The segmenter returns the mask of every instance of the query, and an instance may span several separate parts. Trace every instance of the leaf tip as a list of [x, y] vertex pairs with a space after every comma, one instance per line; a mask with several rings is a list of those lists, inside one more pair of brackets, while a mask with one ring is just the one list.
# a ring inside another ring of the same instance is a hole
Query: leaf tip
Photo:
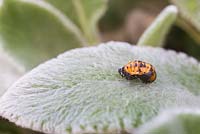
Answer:
[[168, 32], [171, 27], [175, 21], [177, 17], [178, 11], [177, 7], [174, 5], [170, 5], [163, 9], [163, 10], [157, 17], [151, 25], [147, 29], [140, 38], [137, 44], [138, 45], [144, 46], [148, 45], [149, 46], [153, 46], [162, 47], [163, 43]]
[[178, 10], [176, 6], [174, 5], [170, 5], [166, 7], [165, 10], [174, 14], [177, 14], [178, 12]]

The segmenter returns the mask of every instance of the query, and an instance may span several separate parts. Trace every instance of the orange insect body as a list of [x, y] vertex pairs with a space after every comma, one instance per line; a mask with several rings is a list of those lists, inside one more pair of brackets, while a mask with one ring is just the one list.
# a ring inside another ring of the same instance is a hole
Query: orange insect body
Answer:
[[156, 72], [154, 67], [149, 63], [143, 62], [144, 61], [134, 60], [136, 61], [132, 61], [127, 64], [121, 68], [118, 69], [118, 71], [122, 77], [124, 77], [128, 80], [130, 80], [138, 78], [143, 82], [146, 83], [150, 83], [154, 81], [155, 81], [156, 77]]

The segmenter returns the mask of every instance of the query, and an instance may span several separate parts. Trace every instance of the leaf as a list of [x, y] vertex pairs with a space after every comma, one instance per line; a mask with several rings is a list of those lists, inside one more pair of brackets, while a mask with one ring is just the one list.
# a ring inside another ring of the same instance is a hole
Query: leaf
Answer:
[[200, 119], [200, 111], [199, 109], [191, 108], [183, 108], [179, 109], [169, 110], [162, 113], [157, 117], [153, 120], [146, 124], [140, 128], [137, 134], [195, 134], [200, 133], [200, 127], [199, 129]]
[[197, 0], [171, 0], [171, 2], [177, 6], [180, 11], [180, 16], [178, 21], [178, 25], [180, 26], [189, 33], [189, 35], [199, 43], [200, 43], [200, 23], [199, 25], [200, 19], [200, 13], [199, 15], [200, 9], [200, 2]]
[[56, 7], [72, 20], [82, 32], [83, 34], [90, 44], [94, 44], [98, 42], [99, 41], [97, 25], [99, 19], [105, 11], [106, 7], [107, 0], [55, 0], [45, 0], [45, 1], [50, 3]]
[[143, 34], [140, 38], [137, 44], [141, 46], [163, 46], [163, 43], [165, 39], [166, 35], [175, 21], [177, 16], [178, 11], [177, 10], [176, 6], [170, 5], [171, 6], [167, 6], [159, 15], [149, 27]]
[[4, 0], [2, 5], [0, 8], [0, 35], [1, 39], [4, 49], [8, 50], [10, 54], [20, 61], [19, 62], [26, 66], [27, 71], [42, 62], [57, 55], [58, 54], [66, 50], [82, 46], [86, 41], [81, 35], [80, 31], [61, 13], [49, 4], [42, 1], [28, 0]]
[[[200, 95], [200, 64], [196, 60], [181, 53], [178, 54], [173, 51], [167, 51], [161, 48], [157, 48], [133, 46], [126, 43], [118, 42], [111, 42], [95, 47], [84, 48], [72, 50], [60, 55], [56, 58], [48, 61], [29, 72], [11, 87], [0, 100], [0, 115], [21, 126], [46, 133], [55, 133], [59, 134], [70, 133], [115, 133], [123, 131], [131, 132], [134, 127], [137, 127], [154, 117], [160, 109], [192, 105], [198, 107], [200, 102], [199, 93]], [[118, 74], [118, 68], [123, 66], [130, 60], [136, 59], [145, 61], [155, 66], [157, 73], [157, 80], [150, 84], [145, 84], [138, 80], [127, 81]]]
[[[24, 72], [22, 67], [14, 62], [14, 61], [9, 55], [2, 51], [1, 47], [0, 50], [0, 82], [1, 80], [0, 89], [0, 97], [2, 96], [4, 92], [8, 89], [11, 84], [13, 84]], [[3, 120], [0, 116], [0, 133], [3, 134], [21, 134], [18, 128], [12, 124], [7, 121]]]
[[15, 63], [13, 59], [8, 55], [5, 53], [0, 49], [0, 75], [1, 73], [0, 78], [1, 83], [0, 86], [0, 98], [7, 89], [12, 84], [24, 73], [23, 68], [19, 66], [19, 65]]

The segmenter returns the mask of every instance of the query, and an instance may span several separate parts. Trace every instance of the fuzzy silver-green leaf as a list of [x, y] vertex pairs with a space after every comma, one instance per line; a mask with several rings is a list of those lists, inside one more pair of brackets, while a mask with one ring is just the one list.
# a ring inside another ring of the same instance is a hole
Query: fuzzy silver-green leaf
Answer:
[[196, 108], [176, 108], [178, 109], [169, 110], [165, 110], [167, 111], [163, 112], [157, 117], [140, 128], [136, 134], [196, 134], [200, 133], [200, 127], [199, 129], [200, 119], [200, 110]]
[[[60, 55], [56, 58], [48, 61], [29, 72], [11, 87], [3, 96], [0, 100], [0, 115], [21, 126], [48, 133], [64, 134], [67, 133], [114, 133], [123, 131], [132, 132], [132, 129], [137, 127], [156, 116], [159, 110], [172, 107], [181, 106], [199, 106], [200, 100], [199, 96], [200, 78], [200, 64], [196, 60], [181, 53], [177, 53], [173, 51], [167, 51], [161, 48], [142, 47], [132, 46], [126, 43], [118, 42], [110, 42], [94, 47], [84, 48], [72, 50]], [[138, 80], [127, 81], [118, 74], [118, 69], [131, 60], [136, 60], [136, 59], [148, 62], [155, 66], [157, 74], [157, 80], [150, 84], [145, 84]]]
[[43, 1], [29, 0], [4, 0], [0, 7], [0, 40], [4, 49], [8, 51], [19, 63], [25, 66], [27, 70], [31, 69], [37, 65], [59, 54], [60, 53], [70, 49], [79, 47], [83, 46], [86, 42], [80, 31], [77, 29], [71, 21], [55, 8], [49, 4]]
[[178, 12], [176, 6], [172, 5], [171, 5], [169, 6], [168, 6], [164, 9], [163, 10], [158, 16], [155, 20], [143, 34], [140, 38], [138, 42], [138, 45], [145, 46], [163, 46], [166, 36], [174, 22], [175, 22], [177, 15]]

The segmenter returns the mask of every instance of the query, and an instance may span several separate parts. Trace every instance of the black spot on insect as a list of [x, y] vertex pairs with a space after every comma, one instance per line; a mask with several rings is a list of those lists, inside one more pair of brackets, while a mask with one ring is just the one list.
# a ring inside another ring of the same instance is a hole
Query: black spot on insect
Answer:
[[148, 73], [138, 76], [138, 77], [143, 83], [147, 83], [151, 82], [150, 79], [151, 75], [152, 77], [152, 72], [148, 72]]
[[136, 62], [134, 66], [137, 67], [137, 63]]
[[153, 68], [151, 64], [150, 71], [153, 72]]
[[139, 74], [141, 71], [140, 67], [138, 70]]

